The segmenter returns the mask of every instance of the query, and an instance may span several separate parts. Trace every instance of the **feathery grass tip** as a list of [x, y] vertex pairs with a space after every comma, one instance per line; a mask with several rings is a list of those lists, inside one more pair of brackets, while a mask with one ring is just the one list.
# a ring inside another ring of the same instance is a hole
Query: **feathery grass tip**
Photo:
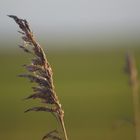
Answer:
[[33, 107], [26, 110], [25, 112], [34, 111], [43, 111], [52, 113], [57, 119], [61, 125], [61, 127], [64, 135], [62, 138], [58, 132], [59, 131], [54, 130], [50, 132], [43, 137], [43, 140], [50, 138], [53, 139], [58, 140], [62, 140], [63, 138], [66, 140], [68, 140], [66, 131], [64, 123], [64, 112], [62, 108], [58, 98], [55, 91], [53, 81], [53, 73], [50, 65], [42, 48], [36, 40], [32, 31], [28, 23], [25, 19], [21, 19], [16, 16], [12, 15], [7, 15], [11, 18], [16, 22], [21, 30], [21, 31], [18, 32], [22, 35], [23, 45], [19, 45], [20, 48], [27, 53], [31, 54], [33, 57], [30, 64], [28, 65], [24, 65], [25, 69], [30, 73], [28, 74], [22, 74], [18, 76], [23, 77], [30, 79], [29, 80], [32, 82], [36, 83], [36, 87], [32, 87], [33, 91], [33, 94], [27, 97], [26, 99], [41, 99], [41, 100], [44, 104], [44, 106], [37, 107]]

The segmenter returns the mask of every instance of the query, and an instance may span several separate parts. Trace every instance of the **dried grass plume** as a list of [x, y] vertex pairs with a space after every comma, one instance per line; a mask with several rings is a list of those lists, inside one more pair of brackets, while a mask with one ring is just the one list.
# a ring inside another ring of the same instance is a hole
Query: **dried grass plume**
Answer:
[[22, 35], [23, 43], [23, 45], [19, 45], [20, 49], [21, 48], [27, 53], [31, 54], [33, 57], [30, 64], [29, 65], [25, 65], [23, 66], [27, 69], [28, 73], [19, 75], [20, 77], [24, 77], [29, 79], [32, 82], [36, 83], [36, 87], [32, 87], [33, 91], [33, 94], [27, 97], [26, 99], [41, 99], [43, 106], [29, 108], [24, 112], [35, 111], [43, 111], [52, 113], [56, 118], [59, 122], [60, 124], [64, 135], [62, 136], [59, 134], [57, 130], [54, 130], [46, 134], [42, 139], [43, 140], [50, 138], [53, 139], [57, 140], [61, 140], [63, 139], [68, 140], [66, 131], [64, 123], [64, 112], [62, 108], [58, 98], [55, 91], [53, 81], [53, 73], [50, 65], [48, 61], [42, 48], [36, 40], [32, 31], [27, 21], [23, 19], [21, 19], [16, 16], [12, 15], [7, 15], [11, 18], [16, 22], [21, 30], [21, 31], [18, 32]]

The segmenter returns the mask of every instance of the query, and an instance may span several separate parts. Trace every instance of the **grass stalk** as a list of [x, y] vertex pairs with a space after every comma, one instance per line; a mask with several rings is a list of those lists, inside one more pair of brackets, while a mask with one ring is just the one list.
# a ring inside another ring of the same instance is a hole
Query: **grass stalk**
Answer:
[[64, 136], [65, 140], [68, 140], [67, 134], [64, 121], [64, 117], [62, 116], [60, 116], [60, 122], [62, 127], [63, 133], [64, 131]]
[[133, 105], [134, 115], [135, 132], [135, 136], [136, 140], [140, 140], [140, 109], [139, 104], [140, 106], [139, 101], [139, 87], [138, 74], [135, 62], [134, 56], [132, 54], [128, 53], [127, 54], [126, 59], [127, 65], [127, 69], [126, 69], [129, 75], [130, 79], [130, 83], [132, 90]]
[[[58, 121], [59, 121], [63, 132], [64, 138], [64, 140], [68, 140], [67, 134], [64, 122], [64, 112], [62, 108], [58, 98], [56, 94], [53, 82], [53, 73], [50, 65], [42, 48], [36, 40], [33, 33], [30, 28], [29, 24], [28, 23], [25, 19], [21, 19], [16, 16], [12, 15], [9, 15], [10, 18], [14, 19], [14, 20], [18, 25], [21, 30], [21, 31], [18, 32], [22, 35], [23, 43], [23, 45], [19, 45], [20, 49], [21, 48], [27, 53], [31, 54], [33, 57], [30, 64], [28, 65], [24, 65], [25, 69], [27, 70], [29, 74], [22, 74], [18, 76], [23, 77], [30, 79], [29, 80], [32, 82], [36, 83], [36, 86], [31, 88], [33, 88], [33, 94], [27, 97], [26, 99], [40, 99], [43, 104], [43, 106], [37, 107], [33, 107], [26, 110], [25, 112], [34, 111], [40, 111], [49, 112], [53, 114], [57, 120]], [[53, 130], [46, 134], [42, 139], [43, 140], [44, 140], [49, 138], [57, 140], [61, 140], [63, 139], [61, 135], [59, 134], [57, 130]]]

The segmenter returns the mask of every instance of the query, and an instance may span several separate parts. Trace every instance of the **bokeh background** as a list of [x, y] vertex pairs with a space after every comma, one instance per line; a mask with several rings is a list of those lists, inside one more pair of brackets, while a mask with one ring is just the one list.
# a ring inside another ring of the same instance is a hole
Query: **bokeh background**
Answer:
[[72, 0], [68, 1], [62, 0], [43, 0], [39, 1], [27, 0], [22, 1], [20, 0], [0, 0], [0, 139], [11, 140], [23, 140], [28, 139], [33, 140], [38, 140], [50, 130], [57, 127], [55, 119], [49, 113], [36, 113], [32, 112], [27, 114], [23, 113], [27, 108], [38, 104], [38, 101], [22, 101], [25, 97], [32, 93], [31, 89], [31, 85], [27, 80], [18, 78], [17, 75], [25, 72], [22, 66], [30, 61], [30, 57], [17, 47], [22, 42], [20, 36], [16, 31], [18, 31], [17, 25], [5, 15], [12, 14], [27, 19], [30, 23], [37, 39], [43, 47], [52, 66], [54, 74], [54, 79], [56, 90], [65, 111], [65, 120], [68, 133], [69, 139], [74, 140], [83, 140], [87, 139], [96, 140], [125, 140], [135, 140], [135, 134], [133, 108], [131, 87], [129, 85], [129, 80], [128, 75], [124, 73], [125, 61], [125, 55], [127, 51], [132, 52], [134, 54], [138, 71], [140, 73], [140, 8], [140, 0]]

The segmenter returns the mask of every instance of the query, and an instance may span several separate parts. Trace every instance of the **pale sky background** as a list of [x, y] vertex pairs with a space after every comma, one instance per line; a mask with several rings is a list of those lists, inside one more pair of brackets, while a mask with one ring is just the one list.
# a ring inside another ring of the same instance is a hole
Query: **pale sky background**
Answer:
[[8, 14], [13, 14], [23, 18], [26, 18], [30, 23], [36, 35], [49, 43], [56, 42], [62, 42], [60, 43], [67, 42], [88, 42], [93, 41], [102, 40], [106, 41], [112, 38], [117, 39], [130, 39], [134, 40], [140, 38], [140, 0], [0, 0], [0, 40], [5, 40], [6, 37], [10, 39], [10, 38], [17, 37], [17, 27], [13, 21], [6, 16]]

